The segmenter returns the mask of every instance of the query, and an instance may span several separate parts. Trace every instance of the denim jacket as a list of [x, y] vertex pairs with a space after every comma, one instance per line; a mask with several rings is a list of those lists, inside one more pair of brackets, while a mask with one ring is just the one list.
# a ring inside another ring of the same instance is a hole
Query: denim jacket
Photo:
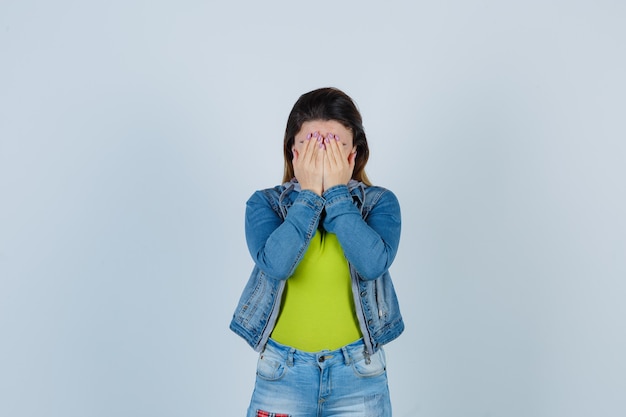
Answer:
[[279, 313], [285, 282], [295, 271], [320, 223], [324, 230], [335, 234], [349, 263], [356, 314], [368, 353], [373, 354], [383, 345], [397, 338], [405, 330], [397, 298], [388, 270], [397, 252], [400, 237], [401, 223], [399, 203], [393, 193], [381, 187], [365, 185], [353, 180], [347, 185], [338, 185], [326, 190], [321, 197], [310, 190], [301, 190], [297, 181], [293, 180], [280, 186], [255, 192], [246, 203], [245, 231], [248, 248], [255, 263], [252, 273], [244, 289], [230, 325], [230, 329], [242, 337], [257, 351], [262, 351], [274, 327]]

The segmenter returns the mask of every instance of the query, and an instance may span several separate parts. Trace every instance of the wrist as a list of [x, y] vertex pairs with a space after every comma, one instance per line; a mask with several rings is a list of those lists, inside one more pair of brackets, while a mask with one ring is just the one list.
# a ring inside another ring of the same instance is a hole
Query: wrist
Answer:
[[318, 187], [304, 186], [301, 185], [301, 190], [305, 190], [310, 191], [314, 193], [319, 196], [323, 196], [322, 195], [324, 191], [322, 187]]
[[351, 199], [347, 184], [337, 184], [324, 189], [322, 196], [327, 200], [332, 199], [338, 196], [347, 197]]

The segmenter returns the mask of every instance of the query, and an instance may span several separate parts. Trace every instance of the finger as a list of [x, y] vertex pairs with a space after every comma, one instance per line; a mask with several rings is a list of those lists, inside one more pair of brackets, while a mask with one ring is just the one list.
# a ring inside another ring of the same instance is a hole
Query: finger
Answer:
[[303, 162], [309, 162], [311, 161], [313, 157], [313, 153], [316, 141], [314, 138], [315, 133], [310, 133], [306, 136], [305, 140], [304, 145], [302, 152], [302, 158]]
[[325, 138], [318, 132], [317, 131], [314, 135], [314, 136], [317, 140], [318, 148], [321, 149], [325, 149]]
[[328, 156], [331, 160], [332, 164], [336, 166], [340, 166], [344, 163], [343, 159], [343, 153], [341, 147], [342, 146], [339, 140], [338, 136], [328, 133], [326, 140], [327, 140], [326, 147], [328, 152]]
[[316, 167], [320, 167], [324, 165], [327, 158], [326, 157], [326, 149], [324, 141], [324, 139], [320, 134], [320, 138], [318, 141], [318, 145], [315, 150], [315, 159]]

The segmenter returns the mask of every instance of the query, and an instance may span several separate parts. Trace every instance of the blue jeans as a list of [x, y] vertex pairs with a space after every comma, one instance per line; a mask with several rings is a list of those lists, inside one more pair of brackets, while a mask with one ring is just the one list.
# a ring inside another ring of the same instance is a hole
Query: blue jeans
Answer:
[[387, 381], [385, 354], [381, 348], [372, 356], [365, 355], [365, 346], [362, 339], [337, 350], [312, 353], [300, 351], [278, 343], [270, 339], [259, 357], [255, 387], [246, 417], [268, 416], [293, 417], [391, 417], [391, 407]]

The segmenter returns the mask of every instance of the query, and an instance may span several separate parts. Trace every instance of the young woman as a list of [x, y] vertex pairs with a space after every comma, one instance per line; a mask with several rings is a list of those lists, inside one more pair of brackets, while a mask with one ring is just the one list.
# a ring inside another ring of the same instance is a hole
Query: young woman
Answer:
[[288, 118], [283, 147], [285, 165], [283, 185], [255, 192], [247, 202], [245, 224], [247, 244], [255, 265], [235, 312], [230, 327], [260, 353], [255, 386], [247, 417], [319, 417], [330, 416], [389, 417], [391, 413], [383, 346], [400, 335], [404, 327], [397, 300], [388, 270], [397, 252], [401, 226], [399, 203], [391, 191], [371, 185], [364, 171], [370, 153], [360, 114], [350, 97], [335, 88], [323, 88], [303, 94], [295, 104]]

